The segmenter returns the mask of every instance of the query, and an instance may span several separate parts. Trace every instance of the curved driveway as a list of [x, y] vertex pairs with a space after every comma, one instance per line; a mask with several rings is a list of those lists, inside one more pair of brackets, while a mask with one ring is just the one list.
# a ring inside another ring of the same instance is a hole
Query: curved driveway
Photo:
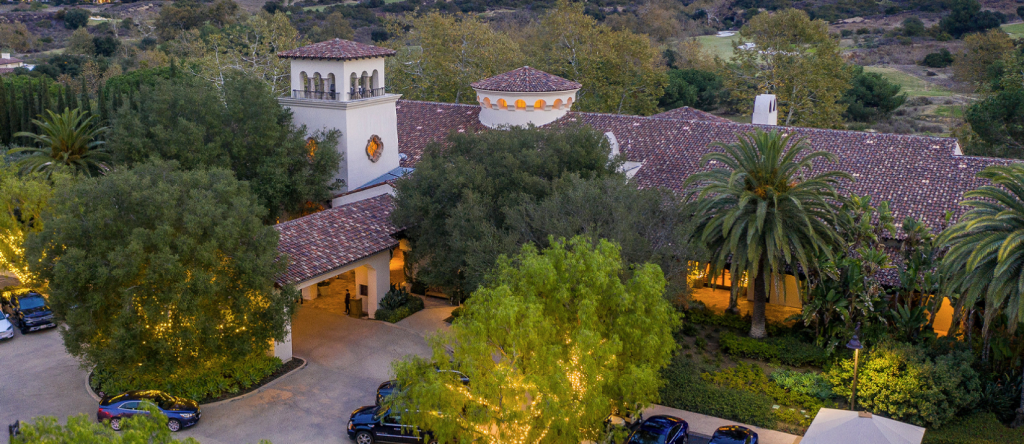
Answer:
[[[379, 321], [359, 320], [308, 307], [300, 307], [293, 320], [293, 349], [295, 355], [307, 359], [306, 367], [243, 399], [202, 409], [204, 418], [198, 425], [179, 434], [180, 439], [190, 435], [204, 444], [253, 443], [265, 438], [277, 444], [309, 442], [349, 442], [344, 430], [351, 411], [360, 406], [373, 404], [375, 389], [380, 382], [389, 379], [391, 361], [413, 354], [429, 357], [429, 350], [423, 338], [424, 328], [437, 324], [430, 322], [399, 327]], [[51, 330], [24, 336], [18, 335], [12, 340], [0, 344], [0, 426], [42, 414], [61, 418], [81, 413], [95, 415], [96, 403], [84, 390], [85, 370], [79, 368], [77, 361], [65, 352], [58, 331]], [[415, 315], [434, 315], [436, 310], [425, 310]]]

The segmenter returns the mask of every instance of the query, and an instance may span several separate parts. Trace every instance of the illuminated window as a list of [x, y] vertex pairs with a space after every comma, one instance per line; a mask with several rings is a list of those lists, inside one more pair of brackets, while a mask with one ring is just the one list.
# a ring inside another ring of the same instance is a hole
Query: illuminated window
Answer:
[[534, 109], [538, 110], [542, 110], [546, 107], [546, 102], [543, 100], [537, 100], [534, 105]]
[[483, 100], [483, 103], [484, 107], [489, 109], [492, 107], [490, 99], [485, 97]]
[[566, 106], [567, 108], [571, 108], [573, 101], [572, 97], [568, 98], [566, 102]]
[[553, 104], [553, 108], [556, 109], [562, 109], [563, 103], [561, 99], [556, 99]]
[[524, 100], [520, 99], [518, 100], [516, 100], [515, 105], [516, 109], [525, 109], [526, 107], [526, 103]]
[[506, 103], [505, 99], [498, 99], [498, 102], [497, 102], [499, 109], [500, 109], [504, 110], [507, 109], [507, 101]]

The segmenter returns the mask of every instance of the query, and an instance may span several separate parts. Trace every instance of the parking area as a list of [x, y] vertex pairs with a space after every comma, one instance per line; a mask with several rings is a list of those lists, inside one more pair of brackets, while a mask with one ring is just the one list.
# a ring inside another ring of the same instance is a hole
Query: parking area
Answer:
[[[421, 334], [415, 330], [376, 321], [354, 319], [323, 310], [300, 306], [293, 321], [294, 353], [308, 361], [306, 367], [253, 394], [233, 402], [203, 408], [203, 419], [197, 426], [179, 433], [179, 439], [190, 435], [205, 444], [254, 443], [266, 438], [275, 443], [315, 442], [349, 442], [344, 430], [350, 413], [359, 406], [373, 404], [376, 385], [388, 379], [391, 361], [412, 354], [428, 356], [429, 350]], [[0, 425], [43, 415], [55, 416], [63, 420], [68, 416], [84, 413], [94, 417], [97, 403], [85, 392], [86, 370], [79, 368], [78, 361], [66, 353], [58, 331], [53, 329], [23, 336], [19, 333], [11, 340], [0, 343]]]

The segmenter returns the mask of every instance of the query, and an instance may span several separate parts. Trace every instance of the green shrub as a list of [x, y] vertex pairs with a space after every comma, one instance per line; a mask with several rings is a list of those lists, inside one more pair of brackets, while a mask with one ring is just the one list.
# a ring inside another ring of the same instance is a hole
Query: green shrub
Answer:
[[923, 442], [925, 444], [999, 444], [1024, 442], [1024, 429], [1012, 429], [1002, 424], [993, 413], [976, 413], [949, 423], [939, 429], [930, 429], [926, 432]]
[[820, 399], [825, 400], [831, 399], [834, 395], [831, 384], [821, 373], [813, 372], [801, 372], [790, 370], [779, 370], [771, 373], [770, 378], [781, 387], [792, 392], [800, 393]]
[[697, 348], [702, 350], [706, 348], [707, 344], [707, 340], [706, 339], [701, 337], [697, 337], [695, 340], [695, 345]]
[[703, 370], [699, 364], [678, 354], [671, 364], [661, 372], [666, 382], [660, 393], [661, 401], [664, 405], [693, 412], [727, 419], [761, 427], [772, 428], [776, 426], [776, 419], [772, 411], [773, 400], [765, 395], [729, 387], [719, 387], [706, 381], [700, 376]]
[[681, 329], [681, 333], [686, 336], [691, 336], [691, 337], [695, 336], [700, 332], [696, 325], [690, 322], [685, 322]]
[[794, 366], [810, 365], [820, 367], [827, 365], [829, 360], [827, 351], [813, 344], [806, 343], [792, 336], [787, 336], [765, 339], [755, 339], [726, 332], [719, 337], [719, 346], [726, 353], [732, 356], [738, 356], [778, 364], [784, 364]]
[[[969, 350], [958, 350], [932, 357], [926, 349], [908, 344], [887, 341], [881, 343], [865, 354], [860, 365], [857, 393], [857, 402], [866, 410], [898, 420], [930, 428], [939, 427], [954, 417], [960, 412], [975, 405], [981, 398], [981, 383], [978, 375], [971, 367], [974, 357]], [[840, 361], [826, 373], [835, 393], [843, 397], [849, 397], [854, 365], [853, 359]]]
[[952, 53], [947, 49], [944, 48], [937, 52], [927, 54], [922, 61], [920, 65], [933, 68], [944, 68], [952, 65], [954, 59]]
[[95, 391], [102, 391], [109, 395], [115, 394], [130, 390], [156, 389], [202, 402], [226, 394], [236, 393], [252, 386], [268, 376], [281, 367], [282, 363], [279, 358], [260, 353], [245, 359], [215, 363], [209, 363], [199, 372], [190, 372], [186, 374], [166, 376], [148, 372], [143, 369], [131, 366], [118, 367], [114, 370], [95, 368], [93, 373], [91, 382]]
[[416, 296], [412, 295], [405, 291], [392, 286], [392, 290], [388, 292], [381, 301], [381, 305], [375, 314], [375, 319], [381, 320], [392, 323], [395, 323], [423, 309], [424, 305], [423, 300]]
[[800, 417], [795, 417], [789, 409], [778, 408], [773, 412], [779, 421], [795, 424], [807, 427], [820, 408], [834, 405], [809, 395], [785, 389], [770, 379], [758, 365], [741, 363], [735, 367], [727, 369], [714, 373], [705, 373], [701, 375], [702, 380], [723, 388], [730, 388], [768, 396], [777, 404], [785, 406], [801, 408], [806, 413], [798, 413]]

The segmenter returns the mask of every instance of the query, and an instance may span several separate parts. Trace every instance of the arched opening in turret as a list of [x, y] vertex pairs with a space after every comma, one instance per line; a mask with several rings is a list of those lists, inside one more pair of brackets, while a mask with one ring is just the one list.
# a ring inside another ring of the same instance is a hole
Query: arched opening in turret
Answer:
[[499, 109], [506, 110], [507, 110], [508, 106], [506, 100], [504, 99], [498, 99], [498, 102], [497, 102]]
[[337, 99], [336, 94], [336, 83], [335, 74], [330, 73], [327, 78], [327, 84], [325, 89], [329, 94], [329, 99]]
[[566, 108], [572, 109], [571, 108], [573, 102], [573, 99], [570, 97], [568, 97], [566, 103]]
[[553, 103], [553, 108], [557, 110], [561, 110], [563, 106], [563, 101], [560, 99], [556, 99]]
[[488, 109], [492, 108], [492, 106], [491, 102], [489, 98], [485, 97], [483, 100], [483, 107], [484, 107]]
[[517, 110], [525, 110], [526, 108], [526, 103], [523, 99], [519, 99], [515, 101], [515, 106]]
[[317, 93], [315, 98], [321, 98], [323, 90], [323, 78], [319, 72], [315, 72], [313, 78], [313, 86], [312, 90]]
[[544, 110], [546, 106], [546, 102], [542, 99], [538, 99], [534, 104], [534, 109], [537, 110]]
[[358, 93], [359, 95], [359, 89], [357, 73], [353, 72], [350, 77], [349, 89], [350, 99], [354, 99], [359, 98]]
[[379, 70], [373, 70], [372, 73], [372, 79], [371, 88], [373, 89], [377, 89], [382, 87], [381, 83], [380, 82], [380, 77], [378, 71]]
[[302, 71], [299, 76], [300, 77], [301, 87], [301, 91], [308, 91], [310, 88], [310, 83], [309, 78], [306, 72]]

